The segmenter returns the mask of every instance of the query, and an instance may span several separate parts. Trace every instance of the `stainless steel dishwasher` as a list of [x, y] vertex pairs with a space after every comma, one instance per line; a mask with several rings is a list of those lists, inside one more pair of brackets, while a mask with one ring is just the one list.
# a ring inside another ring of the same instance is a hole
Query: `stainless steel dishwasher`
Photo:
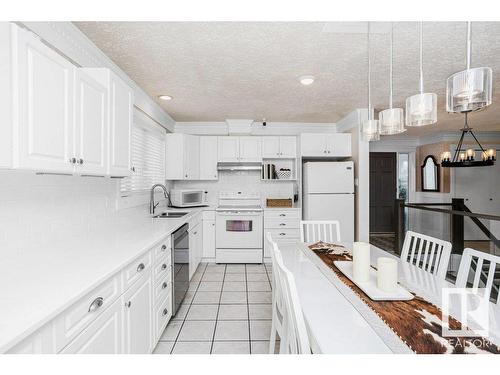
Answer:
[[188, 224], [185, 224], [172, 234], [172, 260], [174, 277], [173, 278], [173, 307], [173, 315], [175, 315], [187, 292], [189, 285], [189, 239]]

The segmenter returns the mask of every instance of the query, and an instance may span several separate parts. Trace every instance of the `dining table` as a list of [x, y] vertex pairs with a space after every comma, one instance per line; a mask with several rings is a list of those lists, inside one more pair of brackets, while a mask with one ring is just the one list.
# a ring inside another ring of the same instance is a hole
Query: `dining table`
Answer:
[[[369, 354], [416, 353], [397, 335], [391, 336], [391, 328], [385, 326], [385, 322], [372, 313], [370, 308], [366, 309], [362, 300], [357, 300], [356, 295], [344, 287], [337, 274], [332, 271], [310, 247], [310, 243], [294, 242], [280, 245], [280, 249], [284, 264], [293, 274], [311, 346], [312, 353], [345, 354]], [[453, 283], [402, 260], [397, 256], [370, 244], [370, 265], [376, 267], [378, 257], [387, 257], [396, 259], [398, 263], [398, 283], [412, 293], [428, 301], [439, 308], [442, 307], [444, 293], [455, 287]], [[489, 318], [489, 342], [500, 347], [500, 307], [488, 301]], [[461, 307], [452, 303], [449, 307], [449, 315], [460, 316]], [[349, 251], [353, 248], [353, 243], [341, 243], [340, 245]], [[406, 319], [403, 313], [400, 318]]]

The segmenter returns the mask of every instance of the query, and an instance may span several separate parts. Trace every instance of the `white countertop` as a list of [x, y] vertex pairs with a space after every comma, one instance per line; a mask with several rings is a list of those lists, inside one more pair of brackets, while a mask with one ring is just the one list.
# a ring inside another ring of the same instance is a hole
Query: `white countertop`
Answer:
[[[189, 215], [176, 219], [153, 219], [147, 211], [147, 207], [142, 207], [118, 211], [114, 216], [97, 223], [88, 223], [77, 228], [58, 231], [53, 235], [45, 236], [27, 248], [19, 249], [13, 245], [13, 249], [3, 248], [0, 254], [0, 263], [2, 267], [0, 274], [0, 353], [7, 350], [52, 319], [73, 303], [138, 257], [192, 218], [197, 213], [205, 209], [214, 209], [209, 207], [190, 209], [177, 209], [177, 211], [189, 211]], [[165, 212], [158, 208], [157, 213]]]

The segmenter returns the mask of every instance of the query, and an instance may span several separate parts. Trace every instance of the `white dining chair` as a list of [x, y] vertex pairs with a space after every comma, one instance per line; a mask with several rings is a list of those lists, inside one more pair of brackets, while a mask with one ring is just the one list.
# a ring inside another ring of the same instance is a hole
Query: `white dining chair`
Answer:
[[472, 289], [477, 291], [478, 288], [485, 288], [485, 295], [491, 300], [492, 290], [493, 288], [496, 293], [496, 305], [500, 304], [499, 282], [500, 276], [500, 257], [495, 255], [486, 253], [466, 247], [463, 252], [460, 263], [455, 286], [465, 288], [472, 287]]
[[273, 272], [272, 273], [271, 283], [272, 289], [272, 316], [271, 331], [269, 347], [269, 353], [274, 354], [277, 340], [277, 335], [281, 339], [284, 335], [283, 319], [284, 313], [284, 305], [283, 294], [280, 283], [277, 280], [279, 276], [277, 272], [277, 256], [282, 256], [279, 254], [277, 255], [275, 251], [275, 246], [277, 249], [277, 245], [272, 238], [272, 234], [268, 232], [266, 236], [271, 255]]
[[320, 241], [332, 243], [336, 241], [339, 242], [341, 241], [340, 232], [340, 225], [339, 221], [333, 220], [335, 221], [301, 221], [300, 228], [301, 226], [301, 242], [315, 242]]
[[275, 354], [276, 338], [277, 333], [280, 337], [279, 350], [279, 354], [309, 354], [311, 353], [308, 335], [293, 276], [289, 270], [284, 265], [280, 251], [276, 243], [273, 243], [272, 253], [273, 261], [273, 273], [275, 280], [275, 292], [273, 300], [273, 311], [269, 353]]
[[443, 279], [445, 278], [451, 254], [451, 250], [452, 246], [450, 242], [439, 239], [411, 231], [407, 231], [406, 234], [401, 254], [401, 260], [407, 262], [432, 274]]

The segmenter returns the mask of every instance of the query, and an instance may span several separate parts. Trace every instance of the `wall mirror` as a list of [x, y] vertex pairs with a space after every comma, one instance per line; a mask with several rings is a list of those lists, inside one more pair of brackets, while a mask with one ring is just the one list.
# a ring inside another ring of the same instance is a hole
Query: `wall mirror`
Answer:
[[421, 171], [422, 191], [435, 192], [439, 192], [439, 166], [436, 162], [436, 160], [433, 155], [428, 155], [424, 160], [423, 164], [421, 167]]

